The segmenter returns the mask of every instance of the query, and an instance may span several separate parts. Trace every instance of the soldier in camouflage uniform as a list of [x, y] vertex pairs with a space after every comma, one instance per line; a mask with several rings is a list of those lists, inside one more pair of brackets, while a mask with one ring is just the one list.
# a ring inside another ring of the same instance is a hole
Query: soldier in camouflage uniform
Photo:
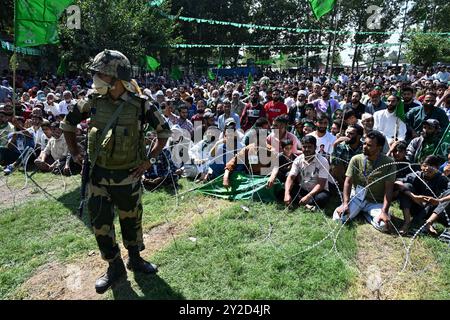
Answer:
[[[116, 240], [113, 220], [115, 207], [117, 207], [124, 245], [130, 255], [126, 265], [128, 269], [149, 274], [157, 272], [157, 267], [141, 258], [139, 252], [144, 249], [142, 227], [142, 215], [143, 209], [141, 201], [142, 192], [141, 181], [142, 174], [149, 169], [171, 134], [170, 128], [154, 105], [138, 96], [135, 87], [131, 82], [131, 66], [129, 61], [120, 51], [106, 50], [97, 55], [88, 68], [94, 72], [93, 92], [87, 101], [81, 101], [71, 108], [61, 125], [70, 151], [75, 162], [82, 164], [83, 159], [77, 145], [75, 135], [76, 126], [84, 119], [90, 118], [88, 138], [88, 152], [91, 170], [88, 188], [88, 200], [87, 205], [95, 236], [103, 259], [109, 263], [108, 271], [96, 281], [95, 288], [98, 293], [103, 293], [126, 272]], [[158, 142], [151, 152], [151, 159], [146, 158], [143, 127], [146, 122], [157, 132]]]

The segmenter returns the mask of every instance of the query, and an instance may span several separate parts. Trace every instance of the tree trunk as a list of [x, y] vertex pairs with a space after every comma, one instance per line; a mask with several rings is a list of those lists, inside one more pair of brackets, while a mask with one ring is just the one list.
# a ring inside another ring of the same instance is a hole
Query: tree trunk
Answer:
[[358, 47], [355, 46], [354, 55], [353, 54], [352, 65], [352, 73], [354, 72], [354, 68], [357, 57], [358, 51]]

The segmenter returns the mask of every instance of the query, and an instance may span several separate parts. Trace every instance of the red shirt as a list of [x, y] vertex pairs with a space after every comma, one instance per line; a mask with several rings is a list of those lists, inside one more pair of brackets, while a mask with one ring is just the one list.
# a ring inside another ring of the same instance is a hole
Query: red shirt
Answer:
[[278, 116], [289, 113], [288, 112], [288, 108], [283, 102], [279, 102], [269, 101], [264, 107], [269, 122], [272, 124], [274, 119]]

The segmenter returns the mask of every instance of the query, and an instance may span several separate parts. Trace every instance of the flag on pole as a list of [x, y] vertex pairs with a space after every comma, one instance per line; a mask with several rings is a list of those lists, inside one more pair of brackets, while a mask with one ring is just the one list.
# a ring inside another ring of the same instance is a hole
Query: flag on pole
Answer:
[[245, 93], [245, 95], [248, 95], [250, 91], [250, 89], [253, 83], [253, 80], [252, 73], [249, 73], [247, 80], [246, 88]]
[[49, 0], [45, 1], [39, 0], [15, 0], [15, 45], [19, 47], [25, 47], [36, 46], [46, 44], [54, 44], [59, 43], [59, 39], [57, 29], [59, 19], [66, 8], [75, 1], [73, 0]]
[[208, 68], [208, 78], [211, 80], [215, 80], [216, 78], [215, 74], [210, 70]]
[[160, 63], [154, 58], [150, 56], [146, 56], [145, 59], [147, 68], [151, 71], [155, 71], [160, 65]]
[[401, 91], [399, 91], [397, 95], [399, 102], [397, 106], [395, 111], [395, 115], [399, 118], [404, 122], [405, 122], [406, 116], [404, 106], [404, 102], [401, 96]]
[[180, 80], [182, 77], [182, 73], [178, 66], [177, 66], [173, 68], [170, 74], [170, 77], [174, 80]]
[[309, 0], [313, 13], [317, 20], [319, 20], [322, 16], [327, 14], [329, 12], [334, 8], [335, 2], [337, 0]]

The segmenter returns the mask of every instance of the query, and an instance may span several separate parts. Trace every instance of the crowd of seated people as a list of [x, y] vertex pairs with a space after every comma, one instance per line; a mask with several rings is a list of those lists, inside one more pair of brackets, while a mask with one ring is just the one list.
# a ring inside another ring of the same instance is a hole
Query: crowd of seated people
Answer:
[[[224, 187], [229, 187], [231, 179], [236, 172], [267, 177], [267, 188], [271, 188], [277, 180], [283, 185], [283, 192], [278, 194], [279, 200], [290, 207], [301, 206], [313, 211], [325, 208], [331, 198], [341, 196], [342, 203], [333, 212], [333, 218], [344, 223], [361, 215], [378, 230], [387, 231], [392, 217], [392, 203], [398, 200], [405, 219], [399, 233], [406, 234], [413, 222], [427, 224], [427, 231], [434, 232], [434, 222], [449, 223], [443, 217], [448, 203], [449, 147], [450, 90], [447, 83], [429, 79], [416, 70], [405, 78], [401, 70], [402, 77], [377, 73], [341, 73], [337, 81], [334, 77], [316, 77], [309, 73], [292, 76], [280, 74], [255, 81], [250, 88], [246, 88], [244, 79], [227, 79], [223, 84], [203, 78], [187, 77], [178, 82], [159, 78], [147, 87], [138, 79], [140, 96], [155, 104], [172, 129], [173, 135], [156, 161], [143, 177], [143, 183], [151, 189], [164, 185], [176, 185], [181, 177], [190, 178], [199, 183], [206, 183], [220, 178]], [[89, 98], [90, 81], [81, 79], [57, 79], [53, 77], [21, 88], [20, 100], [15, 104], [7, 94], [0, 103], [0, 162], [7, 176], [20, 167], [29, 166], [38, 171], [70, 175], [77, 174], [82, 170], [70, 157], [58, 123], [73, 106], [81, 100]], [[83, 145], [89, 126], [89, 120], [85, 120], [77, 129], [78, 142]], [[145, 136], [149, 149], [154, 138], [150, 127], [146, 129]]]

